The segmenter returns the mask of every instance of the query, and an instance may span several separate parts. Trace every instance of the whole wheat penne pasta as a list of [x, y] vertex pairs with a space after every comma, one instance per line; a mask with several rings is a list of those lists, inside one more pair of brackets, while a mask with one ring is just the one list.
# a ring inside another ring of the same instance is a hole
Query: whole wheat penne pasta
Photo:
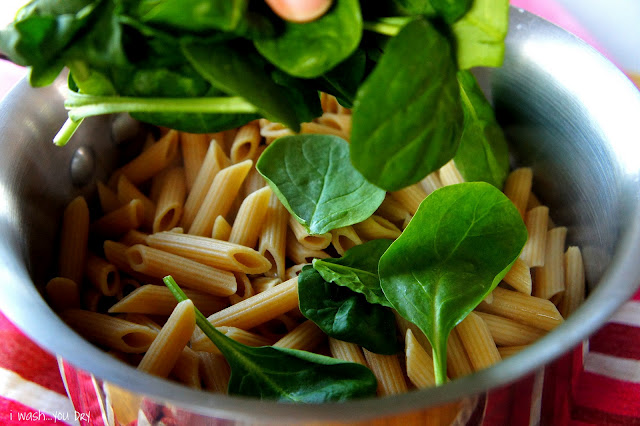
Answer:
[[270, 187], [264, 187], [248, 195], [241, 204], [229, 236], [229, 242], [252, 248], [256, 246], [264, 223], [268, 208], [269, 200], [272, 194]]
[[230, 150], [230, 157], [233, 164], [239, 163], [246, 160], [254, 160], [256, 156], [258, 147], [261, 141], [260, 129], [257, 122], [251, 122], [239, 128], [231, 145]]
[[[125, 320], [138, 324], [145, 326], [149, 328], [158, 332], [163, 328], [157, 323], [147, 316], [142, 314], [134, 313], [127, 313], [124, 317]], [[176, 307], [174, 306], [171, 311]], [[177, 306], [177, 301], [176, 304]]]
[[229, 296], [229, 301], [231, 304], [235, 304], [252, 296], [256, 293], [255, 292], [249, 279], [246, 274], [239, 272], [234, 272], [237, 284], [237, 290], [235, 294]]
[[546, 334], [543, 330], [519, 323], [513, 320], [503, 317], [481, 312], [474, 313], [482, 318], [487, 326], [496, 345], [501, 346], [525, 345], [533, 342]]
[[152, 178], [150, 188], [148, 194], [149, 198], [155, 203], [157, 202], [163, 186], [164, 186], [164, 182], [169, 169], [174, 168], [171, 166], [167, 166], [161, 171]]
[[222, 216], [218, 216], [215, 220], [213, 225], [212, 232], [212, 238], [218, 240], [224, 241], [228, 241], [232, 231], [232, 228], [228, 221]]
[[567, 229], [566, 227], [557, 227], [548, 231], [546, 241], [544, 266], [536, 269], [535, 276], [535, 283], [533, 291], [533, 295], [540, 298], [549, 299], [565, 290], [564, 261], [563, 262], [564, 251]]
[[475, 371], [482, 370], [502, 360], [495, 343], [487, 326], [481, 317], [472, 312], [460, 323], [456, 327], [459, 336], [464, 346]]
[[200, 375], [204, 389], [211, 392], [220, 393], [226, 393], [230, 376], [230, 368], [223, 356], [205, 352], [198, 352], [200, 359]]
[[494, 301], [490, 304], [481, 302], [476, 309], [481, 312], [484, 312], [512, 319], [523, 324], [549, 331], [562, 323], [563, 319], [554, 304], [547, 300], [517, 292], [496, 287], [493, 292], [494, 296]]
[[228, 242], [200, 236], [170, 232], [161, 232], [150, 235], [147, 239], [147, 243], [151, 247], [191, 259], [203, 264], [222, 269], [250, 274], [259, 274], [268, 271], [272, 265], [266, 258], [256, 251], [248, 247]]
[[411, 213], [394, 198], [388, 194], [387, 195], [377, 210], [376, 214], [390, 221], [403, 229], [405, 224], [408, 224], [412, 217]]
[[116, 298], [118, 301], [122, 299], [127, 296], [136, 289], [140, 287], [140, 283], [136, 280], [132, 278], [126, 277], [121, 277], [121, 284], [119, 288], [117, 295], [116, 293]]
[[147, 327], [107, 315], [78, 309], [70, 309], [61, 313], [61, 317], [68, 325], [90, 341], [101, 345], [127, 353], [141, 353], [146, 352], [158, 333]]
[[300, 134], [323, 134], [334, 135], [342, 138], [348, 141], [350, 140], [350, 134], [348, 134], [344, 131], [327, 125], [313, 122], [308, 122], [304, 123], [301, 123], [301, 127]]
[[311, 263], [314, 258], [328, 258], [329, 256], [327, 253], [321, 250], [312, 250], [300, 244], [297, 240], [293, 232], [288, 232], [287, 236], [286, 257], [290, 259], [297, 264], [302, 264]]
[[187, 191], [190, 191], [193, 186], [194, 182], [206, 155], [209, 146], [210, 138], [205, 134], [197, 134], [181, 132], [179, 137], [185, 174], [185, 180]]
[[285, 270], [285, 279], [290, 279], [299, 276], [304, 266], [311, 265], [311, 263], [305, 263], [301, 264], [293, 265]]
[[332, 238], [332, 245], [341, 256], [348, 250], [354, 246], [362, 244], [362, 241], [358, 235], [353, 228], [353, 226], [348, 226], [335, 229], [331, 230]]
[[181, 222], [182, 226], [186, 229], [190, 227], [216, 176], [219, 171], [228, 166], [230, 161], [226, 156], [217, 140], [215, 139], [210, 142], [208, 150], [190, 191], [184, 204], [183, 215]]
[[438, 171], [434, 171], [428, 175], [423, 179], [419, 182], [426, 194], [430, 194], [436, 190], [444, 186], [440, 179]]
[[367, 366], [366, 360], [361, 349], [357, 344], [343, 341], [329, 337], [329, 345], [332, 358], [333, 357], [345, 361], [357, 363], [363, 365]]
[[174, 367], [179, 357], [189, 340], [195, 328], [195, 312], [192, 300], [184, 300], [178, 304], [145, 354], [137, 369], [160, 377], [167, 377], [169, 373]]
[[272, 122], [266, 119], [259, 119], [260, 132], [261, 136], [265, 138], [265, 143], [268, 145], [277, 139], [283, 136], [294, 135], [293, 131], [286, 127], [280, 123]]
[[121, 204], [115, 191], [114, 191], [107, 186], [102, 183], [103, 182], [97, 181], [97, 187], [99, 200], [102, 212], [105, 214], [117, 209], [121, 206]]
[[585, 274], [581, 252], [578, 247], [572, 246], [567, 249], [564, 255], [565, 284], [566, 288], [561, 301], [558, 307], [560, 312], [565, 318], [576, 310], [580, 304], [584, 300], [585, 290]]
[[80, 292], [77, 283], [68, 278], [60, 277], [55, 277], [49, 281], [45, 287], [45, 289], [49, 302], [55, 311], [60, 312], [69, 309], [76, 309], [80, 308]]
[[90, 225], [90, 232], [104, 238], [120, 237], [128, 231], [139, 227], [144, 222], [144, 212], [143, 203], [139, 200], [132, 200], [132, 201], [109, 213], [97, 220]]
[[106, 240], [103, 245], [105, 256], [105, 258], [119, 270], [133, 277], [138, 281], [148, 283], [155, 283], [163, 285], [162, 281], [148, 275], [136, 271], [130, 267], [128, 258], [125, 252], [130, 248], [122, 243]]
[[523, 219], [525, 218], [526, 209], [531, 193], [533, 173], [531, 168], [520, 168], [511, 172], [507, 177], [504, 187], [504, 193], [515, 205]]
[[440, 168], [438, 172], [438, 176], [442, 185], [445, 186], [461, 183], [465, 181], [459, 170], [455, 164], [454, 160], [450, 160], [450, 161]]
[[91, 312], [103, 312], [104, 308], [107, 303], [106, 301], [107, 297], [100, 292], [92, 288], [87, 288], [82, 291], [81, 296], [82, 303], [81, 304], [81, 308]]
[[85, 271], [87, 277], [90, 283], [101, 293], [106, 296], [115, 296], [120, 288], [120, 277], [117, 269], [114, 265], [99, 257], [93, 254], [89, 253], [87, 257]]
[[431, 357], [415, 338], [410, 328], [407, 331], [405, 337], [405, 351], [407, 378], [418, 388], [423, 388], [435, 386], [435, 378], [433, 366], [433, 361]]
[[299, 323], [292, 317], [288, 315], [298, 308], [294, 308], [293, 310], [286, 313], [287, 314], [280, 315], [261, 324], [256, 327], [256, 331], [266, 338], [272, 339], [274, 342], [279, 340], [296, 327]]
[[129, 181], [125, 175], [121, 175], [117, 182], [117, 195], [120, 205], [124, 205], [135, 199], [140, 200], [143, 205], [144, 218], [142, 224], [147, 228], [151, 229], [153, 222], [156, 209], [155, 203], [141, 192], [138, 188]]
[[157, 174], [167, 166], [172, 163], [178, 152], [178, 132], [172, 129], [158, 141], [142, 152], [130, 162], [114, 172], [112, 176], [114, 184], [120, 175], [125, 175], [135, 186], [149, 179]]
[[267, 290], [281, 283], [282, 283], [282, 279], [275, 277], [259, 277], [251, 279], [252, 287], [256, 294]]
[[396, 321], [397, 328], [399, 331], [399, 335], [405, 337], [407, 330], [411, 330], [413, 336], [420, 344], [424, 349], [430, 352], [433, 350], [429, 341], [425, 335], [418, 326], [402, 317], [395, 310], [393, 311]]
[[421, 202], [426, 198], [427, 194], [419, 184], [415, 184], [394, 192], [391, 192], [391, 196], [403, 206], [410, 213], [414, 215], [418, 208]]
[[307, 248], [313, 250], [322, 250], [326, 248], [331, 244], [332, 236], [330, 233], [312, 235], [307, 232], [303, 225], [298, 222], [293, 216], [289, 216], [289, 227], [298, 243]]
[[235, 327], [247, 330], [264, 323], [285, 313], [293, 309], [298, 306], [297, 283], [297, 278], [293, 278], [261, 293], [255, 295], [209, 316], [208, 319], [214, 326], [228, 326]]
[[514, 355], [528, 347], [528, 345], [521, 345], [519, 346], [507, 346], [499, 347], [498, 350], [502, 359], [504, 359]]
[[[271, 345], [273, 341], [257, 334], [235, 327], [220, 326], [215, 328], [226, 336], [238, 342], [252, 347], [267, 346]], [[191, 346], [194, 350], [208, 352], [218, 354], [222, 354], [219, 350], [207, 336], [203, 333], [195, 333], [196, 338], [192, 338]]]
[[296, 327], [275, 343], [273, 345], [274, 347], [278, 347], [308, 351], [312, 351], [326, 339], [326, 335], [324, 333], [313, 321], [307, 320]]
[[186, 193], [186, 185], [184, 169], [179, 167], [168, 170], [165, 176], [161, 191], [159, 195], [158, 201], [153, 223], [153, 232], [160, 232], [172, 229], [177, 226], [182, 216], [184, 201]]
[[528, 266], [522, 259], [517, 259], [514, 263], [503, 279], [508, 284], [516, 290], [522, 293], [530, 295], [532, 290], [532, 281], [530, 268]]
[[326, 112], [315, 120], [320, 124], [335, 128], [335, 129], [340, 130], [343, 134], [350, 135], [352, 126], [352, 116], [349, 114], [342, 114]]
[[454, 328], [451, 332], [447, 341], [447, 375], [451, 378], [456, 378], [465, 376], [471, 374], [474, 370], [468, 355], [463, 345], [456, 329]]
[[388, 220], [380, 216], [374, 214], [362, 222], [352, 225], [358, 236], [366, 240], [383, 239], [395, 239], [399, 237], [402, 231], [398, 227]]
[[173, 275], [177, 282], [189, 288], [218, 296], [228, 296], [235, 293], [237, 289], [236, 279], [231, 272], [220, 270], [177, 255], [153, 248], [141, 245], [136, 245], [129, 248], [126, 252], [130, 267], [136, 271], [159, 278], [169, 275]]
[[147, 233], [136, 230], [130, 230], [118, 241], [124, 245], [131, 246], [137, 244], [146, 244], [146, 238], [150, 235]]
[[[167, 287], [148, 284], [140, 287], [136, 289], [117, 303], [110, 307], [108, 313], [135, 313], [153, 315], [170, 315], [173, 310], [177, 305], [177, 301]], [[224, 308], [229, 305], [224, 299], [205, 293], [197, 291], [185, 289], [184, 291], [188, 298], [192, 300], [197, 308], [205, 315], [209, 315]]]
[[228, 167], [220, 171], [215, 177], [187, 233], [195, 235], [207, 236], [211, 235], [212, 228], [216, 217], [219, 215], [225, 216], [231, 207], [248, 172], [253, 163], [250, 159]]
[[[243, 185], [242, 193], [243, 195], [243, 199], [248, 197], [252, 193], [266, 186], [266, 182], [262, 176], [255, 167], [252, 167], [247, 176]], [[264, 150], [262, 145], [260, 146], [256, 155], [256, 162]]]
[[87, 254], [87, 249], [89, 230], [89, 210], [86, 202], [84, 198], [80, 196], [70, 202], [65, 209], [63, 214], [59, 258], [59, 276], [70, 279], [79, 285], [82, 281], [85, 261]]
[[259, 245], [258, 252], [268, 259], [272, 266], [265, 274], [269, 276], [275, 276], [283, 278], [285, 271], [285, 253], [287, 241], [287, 228], [289, 213], [279, 200], [275, 194], [271, 194], [264, 223], [259, 240]]
[[320, 98], [322, 110], [326, 113], [326, 112], [333, 113], [337, 113], [338, 111], [339, 104], [336, 98], [332, 95], [330, 95], [324, 92], [321, 92]]
[[200, 374], [200, 358], [197, 352], [194, 351], [187, 346], [186, 345], [180, 353], [170, 374], [170, 376], [175, 378], [182, 383], [194, 389], [202, 389]]
[[521, 253], [520, 258], [530, 267], [539, 267], [544, 265], [549, 213], [548, 207], [544, 206], [538, 206], [527, 211], [525, 221], [529, 237]]
[[395, 355], [384, 355], [373, 353], [363, 348], [363, 352], [368, 366], [377, 378], [378, 383], [377, 396], [385, 396], [407, 392], [408, 388], [405, 380], [404, 375], [397, 356]]

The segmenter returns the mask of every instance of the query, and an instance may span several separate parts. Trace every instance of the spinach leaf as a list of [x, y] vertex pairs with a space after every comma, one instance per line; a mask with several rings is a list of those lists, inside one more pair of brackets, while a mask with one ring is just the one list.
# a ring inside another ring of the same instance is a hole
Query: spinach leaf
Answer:
[[395, 317], [391, 310], [382, 306], [368, 303], [364, 296], [344, 287], [325, 281], [319, 273], [307, 264], [299, 276], [298, 290], [300, 309], [304, 316], [319, 326], [327, 335], [340, 340], [358, 344], [373, 352], [383, 354], [397, 354], [398, 346], [396, 338], [396, 332]]
[[364, 78], [366, 69], [366, 52], [359, 47], [351, 56], [328, 72], [317, 79], [316, 80], [316, 85], [319, 90], [335, 96], [339, 103], [346, 108], [352, 108], [358, 88]]
[[477, 83], [476, 79], [468, 70], [458, 71], [458, 78], [464, 114], [464, 128], [458, 149], [454, 158], [454, 162], [466, 181], [484, 181], [502, 189], [505, 180], [509, 169], [509, 159], [507, 141], [500, 127], [495, 118], [493, 110]]
[[363, 221], [375, 212], [385, 197], [385, 192], [368, 182], [364, 178], [349, 162], [349, 144], [344, 140], [334, 135], [303, 134], [279, 138], [266, 149], [257, 162], [256, 167], [289, 212], [312, 234], [323, 234], [333, 229], [346, 226]]
[[227, 43], [203, 44], [197, 42], [185, 40], [182, 46], [183, 53], [194, 68], [215, 87], [230, 95], [240, 96], [255, 105], [266, 118], [283, 124], [295, 131], [299, 131], [299, 124], [296, 111], [292, 103], [282, 96], [282, 92], [279, 87], [269, 76], [265, 69], [267, 64], [254, 52], [245, 45]]
[[433, 7], [442, 18], [449, 24], [454, 23], [466, 14], [472, 6], [475, 0], [430, 0]]
[[456, 74], [456, 68], [448, 40], [442, 35], [425, 19], [419, 18], [403, 27], [399, 34], [390, 40], [377, 66], [359, 89], [354, 105], [351, 141], [351, 160], [356, 168], [372, 183], [389, 191], [394, 191], [417, 182], [429, 173], [439, 168], [454, 156], [462, 129], [463, 117]]
[[314, 78], [326, 73], [349, 56], [359, 44], [362, 33], [362, 19], [358, 0], [337, 0], [329, 12], [319, 19], [308, 23], [298, 23], [286, 22], [282, 33], [275, 38], [255, 40], [255, 45], [259, 53], [280, 69], [296, 77], [309, 78]]
[[452, 26], [456, 42], [458, 65], [460, 69], [466, 69], [477, 66], [483, 66], [498, 67], [502, 65], [505, 47], [504, 42], [508, 28], [509, 0], [475, 0], [473, 5], [467, 14]]
[[[344, 401], [349, 399], [375, 396], [378, 381], [369, 369], [359, 364], [341, 361], [336, 359], [303, 351], [273, 347], [250, 347], [235, 341], [218, 331], [196, 308], [196, 323], [222, 353], [231, 367], [231, 375], [228, 387], [228, 394], [235, 395], [250, 396], [286, 402], [320, 403], [331, 401]], [[179, 302], [188, 299], [171, 277], [164, 277], [164, 282]]]
[[325, 281], [349, 288], [353, 291], [363, 294], [369, 303], [392, 307], [382, 291], [378, 274], [378, 265], [380, 258], [391, 244], [393, 240], [381, 239], [376, 239], [349, 249], [341, 258], [313, 259], [313, 267], [322, 277]]
[[483, 182], [474, 182], [448, 186], [435, 191], [424, 200], [406, 229], [381, 257], [379, 267], [381, 285], [385, 295], [400, 315], [417, 325], [427, 336], [433, 348], [434, 368], [437, 384], [446, 382], [446, 350], [449, 333], [461, 321], [494, 289], [519, 255], [527, 239], [527, 230], [515, 206], [505, 195], [493, 186]]
[[432, 17], [436, 15], [436, 11], [433, 6], [431, 0], [393, 0], [396, 4], [404, 14], [409, 15], [423, 15], [427, 16]]
[[279, 85], [282, 92], [281, 96], [288, 99], [294, 106], [297, 116], [298, 123], [309, 122], [322, 115], [323, 112], [318, 92], [316, 88], [311, 85], [312, 81], [295, 78], [275, 68], [271, 73], [271, 77], [274, 82]]

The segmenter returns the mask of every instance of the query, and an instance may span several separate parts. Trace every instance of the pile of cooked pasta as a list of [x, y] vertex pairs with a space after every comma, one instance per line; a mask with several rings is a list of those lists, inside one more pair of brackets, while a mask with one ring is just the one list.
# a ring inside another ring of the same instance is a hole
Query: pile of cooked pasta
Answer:
[[[48, 283], [45, 291], [52, 306], [73, 329], [117, 358], [153, 375], [171, 378], [194, 388], [225, 393], [230, 372], [226, 361], [212, 342], [193, 324], [193, 315], [180, 308], [161, 278], [171, 274], [200, 311], [226, 336], [250, 346], [270, 345], [316, 352], [368, 366], [378, 379], [378, 395], [383, 396], [435, 385], [429, 342], [418, 328], [396, 314], [397, 327], [404, 342], [404, 354], [378, 355], [356, 345], [327, 337], [315, 324], [302, 316], [298, 307], [297, 274], [315, 258], [339, 257], [352, 247], [377, 238], [397, 239], [424, 198], [438, 188], [464, 181], [452, 161], [408, 188], [388, 194], [376, 213], [364, 221], [320, 235], [311, 235], [290, 215], [253, 166], [266, 146], [279, 137], [293, 133], [282, 125], [260, 119], [233, 130], [201, 136], [166, 129], [157, 141], [150, 135], [141, 154], [115, 171], [107, 183], [97, 183], [101, 215], [91, 218], [87, 202], [79, 196], [65, 209], [62, 226], [58, 276]], [[581, 253], [577, 247], [565, 247], [566, 228], [552, 224], [547, 206], [542, 206], [532, 192], [532, 169], [520, 168], [509, 174], [504, 190], [524, 219], [530, 237], [520, 256], [500, 285], [450, 333], [447, 351], [448, 377], [454, 379], [487, 367], [518, 352], [560, 324], [583, 300], [585, 283]], [[313, 122], [302, 124], [302, 133], [333, 134], [349, 140], [351, 114], [331, 97], [322, 95], [323, 115]]]

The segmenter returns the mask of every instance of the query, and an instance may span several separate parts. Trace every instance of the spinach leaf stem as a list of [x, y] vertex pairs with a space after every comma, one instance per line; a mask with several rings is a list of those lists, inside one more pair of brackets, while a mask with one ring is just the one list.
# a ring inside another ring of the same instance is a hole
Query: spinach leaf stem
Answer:
[[381, 18], [375, 21], [365, 21], [363, 24], [363, 29], [392, 37], [398, 34], [402, 27], [411, 21], [411, 17], [384, 17], [386, 18]]
[[53, 141], [54, 144], [61, 147], [66, 145], [75, 132], [81, 124], [83, 120], [82, 118], [76, 121], [69, 117], [65, 122], [54, 138]]

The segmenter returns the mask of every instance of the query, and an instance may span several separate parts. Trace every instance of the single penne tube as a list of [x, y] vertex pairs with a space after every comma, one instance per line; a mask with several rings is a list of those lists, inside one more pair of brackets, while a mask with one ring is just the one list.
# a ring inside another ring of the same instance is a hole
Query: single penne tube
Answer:
[[118, 241], [124, 245], [131, 246], [137, 244], [146, 244], [146, 239], [150, 234], [140, 231], [136, 230], [130, 230]]
[[45, 287], [47, 298], [50, 304], [56, 312], [61, 312], [68, 309], [76, 309], [80, 308], [80, 293], [78, 285], [76, 282], [68, 278], [60, 277], [55, 277], [49, 281]]
[[205, 390], [217, 393], [226, 393], [231, 372], [228, 364], [223, 356], [205, 352], [198, 352], [200, 359], [200, 376]]
[[148, 192], [148, 197], [155, 203], [157, 202], [164, 183], [165, 178], [169, 169], [174, 167], [167, 166], [160, 172], [151, 179], [151, 183], [150, 188]]
[[121, 300], [132, 292], [136, 289], [140, 287], [140, 283], [136, 280], [132, 278], [126, 277], [121, 277], [119, 289], [117, 295], [116, 293], [116, 298], [118, 301]]
[[327, 337], [324, 333], [313, 321], [307, 320], [293, 329], [283, 337], [273, 344], [274, 347], [278, 347], [308, 351], [312, 351], [323, 342], [325, 341]]
[[90, 283], [101, 293], [106, 296], [115, 296], [120, 288], [120, 277], [116, 266], [93, 254], [89, 253], [86, 260], [85, 273]]
[[320, 124], [335, 128], [335, 129], [340, 130], [343, 134], [350, 135], [352, 126], [352, 118], [351, 114], [333, 113], [329, 112], [326, 112], [315, 120]]
[[331, 244], [332, 236], [330, 233], [312, 235], [307, 232], [303, 225], [298, 222], [295, 217], [291, 216], [289, 218], [289, 227], [299, 244], [307, 248], [313, 250], [322, 250], [326, 248]]
[[267, 290], [281, 283], [282, 283], [282, 279], [275, 277], [259, 277], [251, 279], [251, 284], [256, 294]]
[[506, 179], [503, 192], [515, 205], [523, 219], [525, 218], [526, 209], [531, 193], [533, 173], [531, 168], [520, 168], [511, 172]]
[[267, 271], [273, 266], [265, 257], [255, 250], [244, 246], [210, 238], [172, 232], [161, 232], [150, 235], [147, 239], [147, 244], [151, 247], [155, 248], [196, 261], [202, 264], [221, 269], [249, 274], [259, 274]]
[[564, 255], [565, 287], [566, 286], [563, 296], [558, 308], [563, 317], [565, 318], [576, 310], [584, 299], [585, 291], [585, 272], [581, 252], [578, 247], [572, 246], [567, 249]]
[[146, 228], [151, 229], [153, 223], [156, 210], [156, 206], [154, 202], [146, 196], [134, 185], [129, 181], [125, 175], [121, 175], [118, 180], [117, 185], [117, 195], [120, 205], [124, 205], [136, 199], [141, 201], [143, 205], [144, 218], [142, 223]]
[[175, 365], [180, 355], [191, 337], [195, 328], [195, 312], [193, 302], [187, 299], [178, 304], [145, 354], [137, 369], [160, 377], [167, 377]]
[[270, 262], [272, 266], [265, 274], [269, 276], [275, 276], [283, 278], [285, 271], [285, 253], [287, 242], [287, 226], [289, 217], [289, 213], [279, 200], [276, 195], [272, 193], [270, 197], [264, 224], [262, 228], [259, 240], [258, 252], [266, 258]]
[[493, 290], [494, 298], [493, 302], [489, 304], [481, 302], [476, 309], [479, 311], [509, 318], [520, 323], [545, 330], [549, 331], [562, 323], [563, 319], [555, 305], [548, 300], [528, 295], [518, 292], [504, 289], [497, 287]]
[[[256, 331], [266, 338], [272, 339], [274, 342], [279, 340], [292, 330], [300, 323], [290, 315], [293, 312], [298, 308], [294, 308], [293, 310], [286, 313], [257, 326]], [[302, 315], [295, 317], [299, 319], [302, 318]]]
[[190, 191], [193, 186], [194, 182], [206, 156], [210, 140], [206, 134], [197, 134], [181, 132], [179, 136], [185, 175], [185, 182], [187, 191]]
[[99, 181], [97, 183], [97, 188], [99, 200], [102, 212], [105, 214], [117, 209], [121, 206], [121, 204], [118, 198], [117, 193], [103, 183]]
[[240, 127], [237, 132], [230, 148], [230, 158], [232, 163], [236, 164], [246, 160], [254, 160], [256, 156], [258, 148], [262, 138], [260, 134], [260, 129], [257, 122], [251, 122]]
[[217, 140], [212, 140], [210, 144], [204, 160], [200, 168], [190, 191], [184, 204], [183, 213], [181, 224], [186, 230], [190, 227], [216, 176], [219, 171], [228, 166], [229, 161]]
[[268, 145], [278, 138], [285, 136], [294, 135], [293, 131], [283, 125], [282, 123], [272, 122], [266, 119], [259, 119], [260, 133], [263, 138], [265, 138], [265, 143]]
[[426, 198], [427, 194], [422, 187], [418, 184], [414, 184], [404, 188], [399, 191], [391, 192], [391, 196], [397, 201], [413, 216], [416, 212], [421, 202]]
[[293, 278], [261, 293], [255, 295], [209, 316], [208, 319], [214, 326], [226, 326], [235, 327], [247, 330], [257, 326], [277, 317], [297, 307], [298, 306], [297, 283], [297, 278]]
[[[266, 182], [262, 176], [255, 167], [252, 167], [247, 176], [243, 185], [242, 193], [243, 195], [243, 199], [248, 197], [252, 193], [266, 186]], [[259, 146], [258, 152], [256, 156], [256, 162], [264, 150]]]
[[268, 208], [269, 200], [272, 194], [270, 187], [265, 187], [251, 193], [245, 198], [240, 206], [233, 225], [230, 231], [229, 242], [251, 248], [256, 246], [264, 223]]
[[471, 374], [474, 370], [468, 355], [465, 349], [456, 329], [454, 327], [449, 336], [447, 342], [447, 375], [451, 378], [459, 378]]
[[394, 198], [387, 194], [387, 195], [375, 213], [402, 228], [404, 224], [408, 224], [412, 217], [411, 213]]
[[528, 347], [528, 345], [523, 345], [519, 346], [508, 346], [498, 347], [498, 352], [499, 352], [502, 359], [504, 359], [514, 355]]
[[[235, 327], [220, 326], [215, 328], [226, 336], [238, 342], [252, 347], [267, 346], [271, 345], [273, 341], [263, 336]], [[218, 354], [222, 354], [219, 350], [207, 336], [203, 333], [195, 333], [196, 338], [192, 338], [191, 346], [194, 350], [208, 352]]]
[[314, 122], [307, 122], [305, 123], [301, 123], [300, 130], [300, 134], [324, 134], [337, 136], [342, 138], [348, 141], [350, 140], [350, 135], [344, 131], [327, 125]]
[[399, 330], [400, 336], [406, 336], [407, 330], [411, 330], [413, 336], [420, 344], [423, 348], [429, 352], [431, 352], [432, 348], [430, 343], [426, 336], [420, 329], [418, 326], [402, 317], [394, 310], [393, 312], [395, 316], [397, 329]]
[[109, 213], [101, 217], [90, 225], [90, 232], [104, 238], [120, 237], [130, 230], [138, 228], [144, 222], [144, 210], [143, 203], [139, 200], [132, 200], [132, 201]]
[[65, 209], [63, 214], [58, 267], [59, 267], [59, 276], [70, 279], [76, 283], [81, 284], [85, 267], [85, 260], [87, 256], [87, 250], [89, 231], [90, 227], [89, 222], [90, 219], [88, 206], [84, 198], [80, 196], [70, 202]]
[[109, 240], [105, 240], [103, 247], [105, 258], [119, 270], [131, 276], [140, 282], [159, 284], [163, 285], [162, 281], [148, 275], [140, 273], [131, 268], [126, 252], [130, 247], [121, 243]]
[[394, 224], [381, 216], [374, 214], [362, 222], [352, 225], [358, 236], [365, 240], [384, 239], [392, 239], [394, 240], [400, 236], [402, 231]]
[[70, 309], [61, 313], [61, 317], [67, 324], [81, 335], [94, 343], [127, 353], [141, 353], [146, 352], [156, 337], [157, 332], [147, 327], [107, 315], [78, 309]]
[[363, 352], [368, 366], [376, 377], [378, 382], [378, 387], [377, 392], [378, 396], [385, 396], [407, 392], [408, 388], [405, 379], [400, 363], [396, 355], [384, 355], [373, 353], [363, 348]]
[[450, 160], [450, 161], [440, 168], [438, 172], [438, 176], [442, 185], [445, 186], [461, 183], [465, 181], [459, 170], [456, 166], [454, 160]]
[[415, 338], [410, 328], [407, 331], [405, 337], [405, 351], [407, 378], [418, 388], [423, 388], [435, 386], [435, 378], [433, 366], [433, 360], [431, 357]]
[[501, 346], [513, 346], [530, 344], [546, 334], [544, 330], [519, 323], [510, 319], [482, 312], [476, 312], [475, 314], [482, 318], [487, 326], [496, 345]]
[[331, 231], [332, 237], [332, 245], [341, 256], [348, 250], [354, 246], [359, 245], [363, 243], [362, 241], [352, 226], [345, 226], [347, 227], [336, 228]]
[[200, 358], [197, 352], [194, 351], [187, 346], [185, 346], [179, 355], [170, 373], [170, 377], [173, 377], [182, 383], [193, 389], [202, 389], [200, 374]]
[[[177, 305], [177, 301], [167, 287], [156, 285], [148, 284], [139, 287], [133, 291], [121, 300], [109, 308], [108, 313], [135, 313], [151, 315], [170, 315]], [[185, 289], [184, 291], [188, 298], [194, 301], [195, 306], [205, 315], [210, 315], [228, 306], [228, 304], [224, 299], [205, 293], [193, 290]]]
[[234, 272], [237, 284], [237, 290], [235, 294], [229, 296], [229, 301], [231, 304], [235, 304], [252, 296], [256, 293], [255, 292], [249, 279], [246, 274], [239, 272]]
[[220, 270], [193, 260], [150, 247], [142, 245], [136, 245], [129, 248], [126, 252], [130, 267], [134, 270], [157, 278], [161, 278], [171, 274], [179, 284], [189, 288], [217, 296], [228, 296], [235, 293], [237, 289], [236, 279], [231, 272]]
[[320, 99], [322, 110], [326, 113], [337, 113], [338, 111], [339, 104], [335, 96], [327, 94], [326, 92], [321, 92]]
[[216, 240], [227, 241], [231, 234], [232, 228], [226, 219], [222, 216], [218, 216], [215, 220], [213, 225], [212, 232], [212, 238]]
[[549, 215], [549, 209], [545, 206], [538, 206], [527, 211], [525, 219], [525, 223], [529, 236], [520, 256], [520, 259], [524, 261], [529, 267], [539, 267], [544, 265]]
[[225, 216], [231, 207], [248, 172], [253, 163], [250, 159], [228, 167], [217, 173], [188, 231], [189, 234], [204, 236], [210, 236], [215, 218], [219, 215]]
[[428, 175], [420, 181], [420, 185], [421, 185], [426, 194], [430, 194], [436, 190], [444, 186], [440, 179], [438, 171], [434, 171]]
[[361, 348], [357, 344], [343, 341], [329, 337], [329, 346], [332, 357], [345, 361], [357, 363], [366, 366], [367, 363]]
[[532, 289], [532, 280], [530, 268], [522, 259], [517, 259], [514, 263], [503, 279], [508, 284], [516, 290], [525, 294], [531, 295]]
[[487, 326], [481, 317], [472, 312], [461, 322], [456, 327], [457, 332], [475, 371], [482, 370], [502, 360], [495, 343]]
[[92, 312], [103, 312], [107, 297], [106, 297], [100, 292], [92, 288], [87, 288], [82, 291], [81, 296], [81, 307], [79, 308]]
[[301, 264], [293, 265], [285, 270], [285, 278], [286, 280], [299, 276], [304, 266], [311, 265], [311, 263], [305, 263]]
[[565, 243], [567, 231], [567, 227], [557, 227], [548, 231], [546, 241], [544, 266], [537, 268], [535, 272], [535, 284], [533, 290], [533, 295], [545, 299], [549, 299], [565, 290], [564, 253]]
[[146, 181], [157, 174], [167, 166], [172, 163], [178, 152], [178, 132], [172, 129], [158, 141], [142, 152], [134, 159], [113, 173], [112, 178], [115, 185], [120, 175], [124, 175], [128, 178], [130, 182], [136, 185]]
[[296, 238], [293, 232], [288, 232], [287, 236], [286, 253], [286, 257], [290, 259], [297, 264], [304, 264], [311, 263], [316, 257], [321, 259], [330, 257], [327, 253], [321, 250], [316, 250], [310, 249], [300, 244]]
[[186, 193], [186, 185], [184, 169], [180, 167], [176, 167], [168, 170], [164, 178], [163, 184], [159, 195], [153, 223], [153, 232], [160, 232], [169, 230], [177, 226], [182, 216], [184, 201]]
[[[127, 313], [124, 317], [125, 320], [138, 324], [145, 326], [159, 332], [162, 327], [157, 323], [147, 316], [142, 314], [132, 313]], [[171, 309], [171, 313], [175, 307], [175, 306]], [[177, 306], [177, 301], [176, 304]]]

